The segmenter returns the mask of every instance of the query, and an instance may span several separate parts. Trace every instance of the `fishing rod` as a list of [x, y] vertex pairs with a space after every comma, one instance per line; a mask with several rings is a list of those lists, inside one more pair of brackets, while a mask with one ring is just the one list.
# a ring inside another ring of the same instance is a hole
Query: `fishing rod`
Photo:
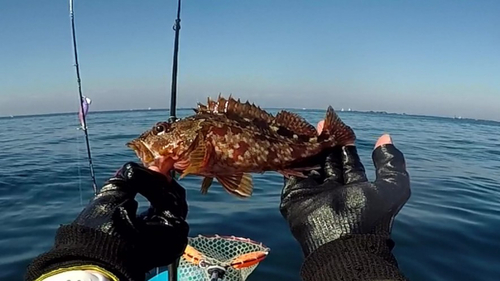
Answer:
[[171, 94], [170, 115], [170, 119], [174, 122], [176, 119], [176, 109], [177, 87], [177, 82], [178, 60], [179, 38], [180, 29], [181, 29], [180, 23], [181, 21], [180, 17], [181, 7], [181, 0], [178, 0], [177, 17], [173, 26], [173, 30], [175, 31], [174, 47], [173, 56], [172, 75], [171, 88]]
[[78, 59], [77, 45], [76, 40], [75, 23], [74, 19], [73, 4], [73, 0], [69, 0], [72, 35], [74, 55], [74, 57], [76, 72], [78, 87], [80, 102], [80, 109], [82, 113], [82, 130], [84, 131], [88, 158], [89, 163], [90, 173], [92, 180], [94, 195], [98, 194], [97, 193], [97, 188], [92, 158], [87, 126], [86, 123], [86, 119], [83, 102], [84, 101], [84, 97], [82, 93], [82, 90], [80, 74]]
[[[171, 92], [170, 115], [169, 121], [173, 122], [177, 120], [176, 113], [177, 83], [178, 58], [179, 40], [179, 33], [181, 28], [180, 24], [181, 20], [180, 18], [181, 6], [181, 0], [178, 0], [177, 11], [177, 16], [173, 28], [175, 32], [174, 42], [173, 59], [172, 71]], [[168, 275], [169, 281], [177, 281], [177, 268], [179, 263], [179, 259], [177, 259], [168, 266]], [[175, 171], [172, 172], [172, 177], [176, 176], [175, 175]]]

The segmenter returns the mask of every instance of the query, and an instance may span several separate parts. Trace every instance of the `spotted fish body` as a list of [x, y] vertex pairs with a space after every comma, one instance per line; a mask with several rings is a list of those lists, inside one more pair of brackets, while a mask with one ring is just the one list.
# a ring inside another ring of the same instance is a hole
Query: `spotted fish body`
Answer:
[[327, 110], [323, 130], [319, 135], [315, 127], [296, 114], [284, 110], [274, 116], [248, 102], [243, 103], [230, 97], [226, 99], [220, 96], [217, 100], [208, 99], [207, 105], [199, 104], [194, 115], [172, 122], [159, 122], [155, 126], [127, 144], [137, 155], [146, 166], [155, 165], [160, 166], [167, 162], [173, 163], [173, 169], [182, 173], [181, 177], [191, 174], [203, 177], [202, 193], [206, 193], [214, 178], [230, 193], [240, 197], [251, 197], [253, 187], [251, 173], [262, 173], [268, 171], [276, 171], [286, 176], [303, 176], [303, 172], [317, 167], [299, 166], [307, 159], [315, 156], [327, 148], [354, 142], [355, 136], [352, 130], [340, 120], [331, 107]]

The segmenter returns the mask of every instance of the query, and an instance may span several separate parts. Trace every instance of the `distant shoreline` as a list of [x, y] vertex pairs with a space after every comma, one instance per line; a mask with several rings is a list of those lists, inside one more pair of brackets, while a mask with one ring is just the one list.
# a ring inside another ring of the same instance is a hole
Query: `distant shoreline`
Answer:
[[[474, 118], [458, 117], [440, 116], [417, 114], [397, 113], [393, 112], [379, 111], [374, 111], [370, 110], [366, 111], [355, 110], [347, 111], [336, 110], [337, 112], [346, 113], [361, 113], [370, 114], [385, 115], [408, 116], [414, 117], [433, 118], [454, 119], [464, 121], [482, 121], [487, 122], [500, 123], [500, 120], [495, 120]], [[0, 116], [0, 119], [21, 118], [25, 118], [43, 116], [73, 115], [77, 116], [79, 114], [76, 112], [56, 112], [54, 113], [26, 114], [20, 115], [8, 115]], [[157, 108], [155, 109], [135, 109], [123, 110], [125, 109], [117, 110], [97, 110], [88, 114], [120, 113], [122, 112], [139, 111], [164, 111], [169, 112], [169, 108]], [[294, 111], [325, 111], [325, 109], [313, 108], [304, 109], [302, 108], [276, 108], [271, 107], [263, 109], [267, 110], [282, 110], [282, 109]], [[177, 108], [177, 110], [193, 110], [189, 107], [187, 108]]]

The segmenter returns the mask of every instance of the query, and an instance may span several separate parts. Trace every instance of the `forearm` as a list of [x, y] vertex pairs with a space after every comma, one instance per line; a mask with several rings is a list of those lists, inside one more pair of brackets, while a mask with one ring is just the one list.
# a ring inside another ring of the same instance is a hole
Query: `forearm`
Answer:
[[301, 271], [301, 276], [304, 281], [328, 281], [341, 280], [345, 281], [356, 280], [372, 281], [379, 280], [393, 281], [398, 280], [407, 280], [399, 271], [397, 262], [391, 252], [394, 244], [389, 237], [373, 235], [353, 235], [353, 236], [342, 238], [329, 243], [322, 246], [309, 255], [304, 262]]

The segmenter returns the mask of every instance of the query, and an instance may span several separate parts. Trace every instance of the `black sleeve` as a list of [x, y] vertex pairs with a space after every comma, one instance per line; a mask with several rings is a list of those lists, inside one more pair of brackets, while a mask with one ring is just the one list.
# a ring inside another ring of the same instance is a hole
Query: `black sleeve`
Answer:
[[330, 281], [337, 280], [348, 281], [361, 280], [366, 281], [385, 280], [383, 281], [408, 280], [399, 271], [397, 262], [391, 251], [394, 247], [394, 243], [388, 236], [368, 235], [353, 235], [330, 242], [322, 246], [309, 255], [304, 262], [301, 271], [301, 276], [304, 281]]

